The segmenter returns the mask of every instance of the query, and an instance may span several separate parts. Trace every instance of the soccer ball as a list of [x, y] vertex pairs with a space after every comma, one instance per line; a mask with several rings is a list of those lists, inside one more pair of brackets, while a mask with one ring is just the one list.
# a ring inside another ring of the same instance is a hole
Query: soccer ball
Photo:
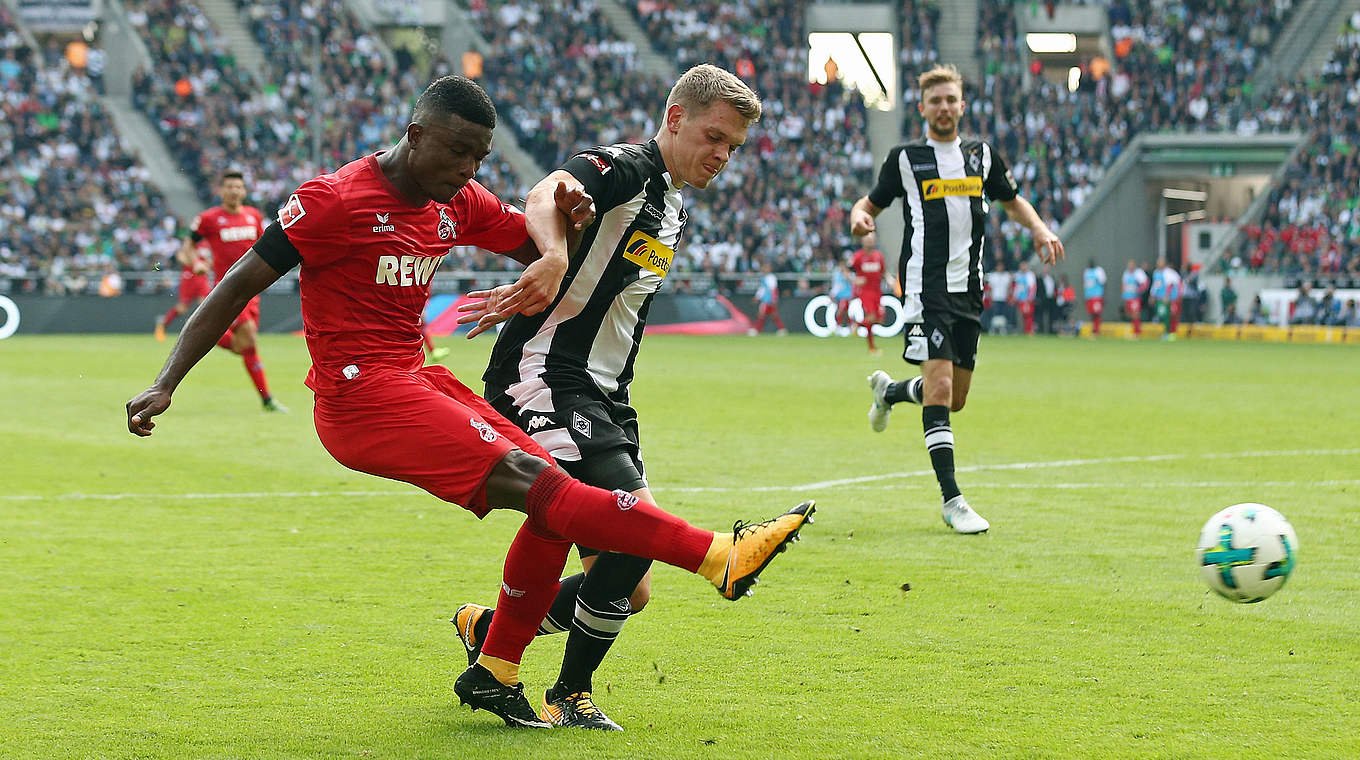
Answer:
[[1213, 591], [1234, 602], [1251, 603], [1262, 601], [1281, 588], [1296, 565], [1299, 543], [1292, 527], [1281, 513], [1270, 507], [1255, 503], [1243, 503], [1228, 507], [1212, 516], [1203, 527], [1198, 543], [1197, 560], [1202, 578]]

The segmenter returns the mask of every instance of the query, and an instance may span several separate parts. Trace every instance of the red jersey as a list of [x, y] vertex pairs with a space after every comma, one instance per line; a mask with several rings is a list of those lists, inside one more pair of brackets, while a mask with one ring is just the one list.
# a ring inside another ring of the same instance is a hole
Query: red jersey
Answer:
[[882, 282], [886, 265], [886, 261], [882, 252], [876, 249], [869, 251], [861, 249], [856, 251], [852, 258], [850, 266], [852, 272], [863, 280], [855, 286], [858, 292], [868, 292], [877, 294], [882, 292]]
[[374, 153], [303, 184], [279, 212], [279, 224], [301, 257], [299, 282], [305, 336], [313, 364], [305, 382], [317, 394], [343, 393], [347, 381], [381, 371], [415, 372], [425, 364], [420, 320], [430, 293], [430, 281], [445, 256], [456, 246], [476, 246], [501, 253], [516, 248], [529, 239], [523, 214], [472, 180], [447, 205], [431, 201], [412, 207], [382, 173]]
[[221, 280], [229, 268], [249, 250], [264, 231], [262, 213], [253, 207], [243, 205], [236, 213], [228, 213], [221, 205], [210, 208], [199, 214], [191, 224], [192, 239], [196, 242], [206, 241], [212, 252], [214, 272], [217, 280]]

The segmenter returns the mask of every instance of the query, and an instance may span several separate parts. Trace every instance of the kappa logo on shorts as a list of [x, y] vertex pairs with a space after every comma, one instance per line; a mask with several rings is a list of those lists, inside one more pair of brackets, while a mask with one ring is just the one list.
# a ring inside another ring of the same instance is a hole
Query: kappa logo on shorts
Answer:
[[932, 332], [931, 339], [932, 344], [937, 348], [940, 347], [944, 339], [943, 335], [937, 328]]
[[912, 324], [909, 333], [908, 332], [909, 337], [924, 338], [924, 332], [921, 324], [917, 323], [918, 324]]
[[586, 438], [591, 438], [591, 425], [590, 421], [578, 412], [572, 411], [572, 429]]
[[497, 441], [499, 435], [489, 424], [477, 419], [470, 419], [470, 425], [478, 431], [482, 439], [488, 443]]
[[546, 416], [538, 415], [534, 415], [529, 421], [526, 426], [528, 431], [532, 432], [538, 429], [552, 424], [552, 420]]
[[618, 507], [622, 511], [627, 511], [634, 507], [639, 501], [638, 497], [626, 491], [616, 489], [612, 492], [615, 495]]

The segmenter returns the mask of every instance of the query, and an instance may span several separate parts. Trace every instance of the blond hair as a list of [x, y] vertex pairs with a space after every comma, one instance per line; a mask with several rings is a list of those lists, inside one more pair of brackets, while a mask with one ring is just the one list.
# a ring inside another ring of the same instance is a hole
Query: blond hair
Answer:
[[919, 89], [922, 93], [934, 86], [951, 82], [957, 85], [962, 93], [963, 87], [963, 78], [957, 67], [953, 64], [939, 64], [919, 75], [918, 81]]
[[727, 102], [750, 124], [758, 122], [762, 114], [762, 107], [759, 97], [740, 79], [730, 72], [710, 64], [701, 64], [691, 68], [682, 75], [671, 90], [666, 103], [667, 110], [672, 104], [678, 104], [698, 114], [717, 102]]

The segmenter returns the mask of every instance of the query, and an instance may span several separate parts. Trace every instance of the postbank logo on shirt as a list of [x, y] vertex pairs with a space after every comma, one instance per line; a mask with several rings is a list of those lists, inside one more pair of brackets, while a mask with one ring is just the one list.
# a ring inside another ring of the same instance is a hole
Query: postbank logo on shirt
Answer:
[[635, 231], [624, 248], [623, 257], [644, 269], [650, 271], [664, 278], [668, 274], [674, 254], [674, 250], [665, 245], [655, 238], [642, 231]]
[[952, 196], [970, 196], [981, 197], [983, 188], [983, 182], [981, 176], [971, 176], [957, 179], [931, 179], [922, 181], [922, 200], [932, 200]]

